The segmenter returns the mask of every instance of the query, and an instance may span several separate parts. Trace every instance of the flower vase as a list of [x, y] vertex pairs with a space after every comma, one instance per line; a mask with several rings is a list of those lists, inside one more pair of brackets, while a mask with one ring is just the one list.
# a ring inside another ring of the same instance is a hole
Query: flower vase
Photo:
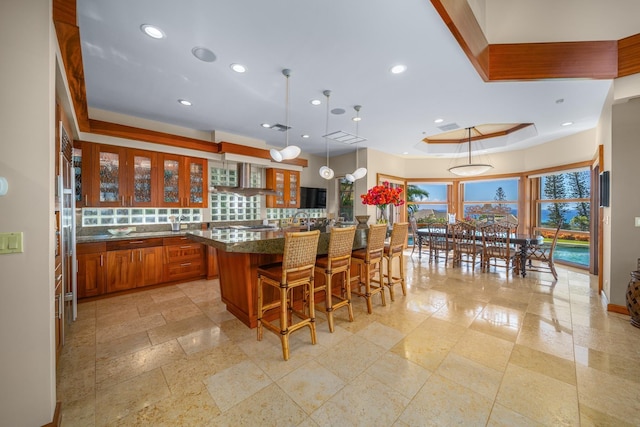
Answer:
[[387, 205], [378, 205], [377, 214], [377, 221], [375, 221], [379, 224], [384, 223], [384, 224], [388, 223], [387, 212]]

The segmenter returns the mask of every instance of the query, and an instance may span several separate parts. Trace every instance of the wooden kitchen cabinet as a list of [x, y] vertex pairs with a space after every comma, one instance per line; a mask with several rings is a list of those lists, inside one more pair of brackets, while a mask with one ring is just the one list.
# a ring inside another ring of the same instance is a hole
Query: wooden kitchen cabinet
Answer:
[[92, 184], [92, 206], [101, 207], [117, 207], [126, 206], [126, 202], [128, 197], [127, 191], [126, 172], [126, 148], [120, 147], [97, 144], [93, 147], [92, 160], [92, 173], [90, 186]]
[[77, 263], [77, 288], [78, 298], [92, 297], [101, 295], [105, 292], [106, 274], [107, 270], [106, 257], [106, 244], [103, 242], [99, 243], [81, 243], [77, 245], [76, 253]]
[[109, 293], [162, 283], [162, 238], [154, 239], [130, 240], [111, 242], [107, 242], [107, 275], [106, 290]]
[[180, 280], [199, 278], [204, 276], [206, 272], [205, 251], [202, 244], [191, 241], [186, 236], [177, 236], [164, 239], [163, 278], [164, 281], [169, 282]]
[[168, 207], [207, 207], [208, 183], [207, 163], [206, 159], [187, 157], [169, 154], [159, 154], [160, 173], [158, 173], [158, 186], [160, 190], [160, 205]]
[[273, 168], [268, 168], [266, 171], [266, 187], [276, 191], [276, 195], [270, 195], [266, 196], [266, 207], [271, 208], [299, 208], [300, 204], [300, 172]]
[[91, 182], [92, 172], [92, 149], [95, 144], [79, 141], [74, 141], [73, 152], [72, 156], [75, 181], [75, 194], [76, 208], [90, 207], [93, 202], [93, 194]]

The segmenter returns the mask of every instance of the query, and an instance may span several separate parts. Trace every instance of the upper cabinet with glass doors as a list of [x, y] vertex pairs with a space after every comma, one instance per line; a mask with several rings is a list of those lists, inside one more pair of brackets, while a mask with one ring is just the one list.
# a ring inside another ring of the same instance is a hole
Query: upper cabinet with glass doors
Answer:
[[272, 195], [266, 196], [266, 207], [271, 208], [298, 208], [300, 203], [299, 201], [300, 189], [300, 172], [288, 170], [270, 168], [266, 170], [266, 187], [275, 191], [277, 195]]
[[160, 206], [175, 207], [206, 207], [207, 193], [207, 163], [206, 159], [187, 157], [169, 154], [160, 154], [160, 168], [161, 172], [158, 176], [161, 195], [160, 200]]
[[76, 184], [76, 207], [206, 207], [207, 193], [206, 177], [207, 173], [207, 160], [202, 159], [135, 149], [76, 141], [74, 146], [73, 159]]

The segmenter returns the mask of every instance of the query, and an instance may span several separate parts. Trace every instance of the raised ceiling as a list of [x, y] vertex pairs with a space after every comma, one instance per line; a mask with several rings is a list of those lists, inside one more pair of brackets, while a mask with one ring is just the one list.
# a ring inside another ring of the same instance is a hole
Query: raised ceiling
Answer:
[[[255, 138], [275, 147], [284, 147], [284, 133], [260, 126], [285, 122], [285, 79], [280, 71], [284, 68], [292, 69], [288, 139], [310, 154], [324, 155], [326, 105], [310, 105], [312, 98], [325, 102], [322, 90], [331, 89], [330, 108], [344, 110], [344, 114], [329, 114], [329, 132], [356, 133], [353, 105], [362, 105], [358, 133], [367, 140], [359, 145], [401, 156], [457, 155], [455, 146], [431, 150], [421, 139], [441, 133], [439, 126], [450, 124], [463, 128], [485, 123], [533, 123], [535, 130], [488, 149], [494, 151], [517, 149], [543, 143], [595, 127], [612, 81], [584, 79], [484, 82], [430, 1], [326, 0], [321, 2], [282, 0], [205, 0], [176, 2], [167, 0], [77, 0], [77, 4], [87, 101], [92, 118], [99, 119], [103, 110], [195, 129]], [[471, 2], [486, 33], [495, 19], [495, 9], [491, 0]], [[140, 30], [141, 24], [156, 24], [167, 36], [155, 41]], [[194, 47], [204, 47], [216, 54], [213, 62], [200, 61], [191, 53]], [[329, 140], [331, 155], [353, 151], [354, 147]], [[399, 62], [407, 66], [407, 72], [395, 76], [388, 71]], [[248, 68], [242, 75], [231, 71], [230, 64], [239, 62]], [[518, 13], [530, 13], [528, 9], [509, 8], [509, 16], [524, 20]], [[575, 13], [563, 25], [584, 27]], [[608, 22], [605, 15], [601, 27], [620, 27], [620, 22]], [[581, 2], [581, 10], [593, 3], [610, 4], [604, 1]], [[179, 98], [191, 101], [190, 108], [178, 103]], [[572, 126], [560, 126], [566, 122], [573, 122]]]

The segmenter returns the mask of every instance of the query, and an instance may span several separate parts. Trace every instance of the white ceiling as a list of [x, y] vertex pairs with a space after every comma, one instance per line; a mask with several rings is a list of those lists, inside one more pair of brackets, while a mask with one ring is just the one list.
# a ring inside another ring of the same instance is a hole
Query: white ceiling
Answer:
[[[330, 107], [347, 110], [343, 115], [329, 115], [329, 131], [356, 133], [354, 105], [361, 104], [359, 134], [367, 140], [359, 145], [396, 155], [422, 156], [455, 156], [460, 151], [452, 145], [426, 146], [421, 139], [443, 132], [437, 126], [455, 123], [462, 128], [487, 123], [535, 123], [535, 131], [493, 143], [482, 141], [488, 152], [519, 149], [596, 127], [611, 80], [568, 80], [484, 83], [428, 0], [214, 0], [109, 0], [77, 0], [88, 103], [90, 107], [199, 130], [215, 130], [259, 139], [279, 148], [285, 146], [285, 133], [260, 127], [260, 123], [285, 123], [285, 78], [280, 71], [285, 68], [293, 70], [290, 78], [289, 141], [311, 154], [324, 155], [326, 109], [323, 89], [331, 90]], [[218, 58], [213, 62], [201, 62], [190, 53], [195, 46], [208, 47]], [[140, 30], [141, 24], [154, 24], [163, 30], [167, 38], [155, 41]], [[354, 147], [329, 140], [331, 155], [353, 151]], [[388, 70], [399, 62], [409, 67], [405, 73], [393, 76]], [[234, 73], [229, 65], [242, 62], [249, 70], [243, 74]], [[182, 106], [176, 101], [181, 98], [193, 102], [191, 107]], [[310, 99], [321, 99], [324, 105], [312, 106]], [[482, 26], [492, 20], [483, 15]], [[433, 122], [439, 117], [445, 121], [439, 125]], [[573, 126], [560, 126], [570, 120]]]

